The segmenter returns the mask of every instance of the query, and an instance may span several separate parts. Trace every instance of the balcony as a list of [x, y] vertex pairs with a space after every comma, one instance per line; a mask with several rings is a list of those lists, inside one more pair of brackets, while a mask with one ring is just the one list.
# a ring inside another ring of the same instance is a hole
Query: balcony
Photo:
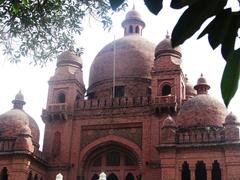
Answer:
[[66, 120], [69, 114], [71, 114], [71, 108], [65, 103], [58, 103], [54, 104], [49, 104], [47, 107], [47, 109], [43, 109], [42, 112], [42, 118], [44, 122], [49, 121], [55, 121], [62, 120]]

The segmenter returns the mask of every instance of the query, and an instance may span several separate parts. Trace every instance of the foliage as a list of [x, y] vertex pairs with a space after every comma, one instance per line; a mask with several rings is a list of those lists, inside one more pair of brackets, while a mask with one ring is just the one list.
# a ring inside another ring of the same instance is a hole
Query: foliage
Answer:
[[[83, 29], [82, 24], [83, 17], [89, 16], [103, 23], [103, 28], [107, 29], [111, 27], [111, 7], [108, 0], [10, 0], [0, 0], [0, 43], [5, 55], [7, 55], [11, 62], [18, 62], [21, 57], [29, 56], [33, 57], [33, 63], [44, 65], [47, 61], [51, 61], [59, 52], [66, 50], [74, 50], [78, 53], [81, 53], [81, 49], [76, 49], [74, 46], [74, 34], [80, 34]], [[123, 3], [122, 5], [118, 4], [117, 10], [124, 8], [127, 4]]]
[[[237, 89], [240, 75], [240, 49], [235, 50], [235, 42], [238, 37], [238, 32], [240, 25], [240, 11], [233, 12], [231, 8], [224, 8], [229, 0], [171, 0], [171, 7], [175, 9], [179, 9], [187, 6], [187, 8], [181, 16], [174, 28], [172, 34], [172, 44], [174, 47], [179, 45], [189, 38], [199, 30], [202, 25], [208, 18], [212, 17], [211, 21], [198, 37], [199, 38], [203, 37], [204, 35], [208, 34], [208, 39], [211, 46], [214, 49], [220, 45], [221, 45], [221, 52], [223, 57], [226, 61], [226, 64], [221, 83], [222, 97], [227, 107], [231, 99], [234, 95]], [[153, 14], [157, 15], [162, 8], [162, 4], [163, 0], [143, 0], [148, 8]], [[118, 3], [115, 3], [120, 0], [110, 0], [111, 3], [114, 9]]]

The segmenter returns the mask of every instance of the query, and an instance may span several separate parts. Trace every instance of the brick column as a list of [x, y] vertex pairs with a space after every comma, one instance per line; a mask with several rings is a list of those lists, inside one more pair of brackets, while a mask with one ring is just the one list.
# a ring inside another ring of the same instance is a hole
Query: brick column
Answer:
[[190, 168], [189, 166], [190, 172], [191, 180], [195, 180], [195, 166], [191, 166]]
[[206, 166], [207, 176], [207, 180], [211, 180], [212, 178], [212, 167], [210, 166]]

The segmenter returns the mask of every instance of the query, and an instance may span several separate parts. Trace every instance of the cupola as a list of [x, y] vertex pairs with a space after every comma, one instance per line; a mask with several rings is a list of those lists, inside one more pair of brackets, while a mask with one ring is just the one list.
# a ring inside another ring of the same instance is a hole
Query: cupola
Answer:
[[207, 83], [207, 81], [203, 76], [203, 74], [201, 74], [201, 75], [197, 82], [197, 85], [194, 86], [194, 89], [197, 90], [197, 94], [208, 94], [208, 89], [209, 91], [210, 87]]
[[125, 19], [122, 23], [122, 27], [124, 28], [124, 36], [130, 35], [133, 34], [137, 34], [142, 35], [142, 30], [143, 30], [145, 26], [145, 22], [143, 21], [141, 16], [139, 12], [135, 10], [135, 6], [133, 6], [133, 9], [127, 13]]

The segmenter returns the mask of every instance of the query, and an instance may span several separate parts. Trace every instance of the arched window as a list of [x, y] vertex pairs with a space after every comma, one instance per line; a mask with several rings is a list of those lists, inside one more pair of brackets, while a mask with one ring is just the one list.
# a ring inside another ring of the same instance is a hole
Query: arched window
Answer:
[[60, 153], [61, 147], [61, 133], [57, 131], [57, 132], [54, 133], [54, 135], [52, 145], [52, 153], [53, 157], [57, 157]]
[[38, 180], [38, 175], [36, 174], [35, 173], [34, 180]]
[[207, 180], [207, 175], [205, 163], [202, 161], [198, 161], [196, 165], [195, 175], [195, 179], [198, 180]]
[[99, 175], [95, 174], [94, 174], [91, 179], [92, 180], [98, 180], [99, 179]]
[[161, 92], [162, 96], [166, 96], [171, 94], [171, 86], [167, 84], [163, 86], [162, 89], [162, 94]]
[[139, 34], [139, 30], [140, 32], [139, 27], [140, 26], [137, 26], [135, 30], [135, 32]]
[[185, 161], [184, 162], [182, 165], [182, 173], [181, 171], [182, 175], [181, 173], [182, 180], [190, 180], [191, 179], [190, 176], [190, 172], [188, 163]]
[[65, 94], [62, 92], [58, 94], [57, 99], [57, 103], [65, 103]]
[[120, 164], [120, 153], [115, 151], [111, 151], [113, 152], [108, 152], [107, 155], [106, 159], [107, 161], [107, 166], [119, 166]]
[[129, 33], [133, 33], [133, 26], [130, 26], [129, 29]]
[[214, 160], [213, 164], [212, 165], [212, 180], [221, 180], [221, 172], [220, 165], [217, 160]]
[[8, 180], [8, 169], [5, 167], [3, 167], [2, 171], [1, 169], [0, 179], [3, 180]]
[[111, 173], [107, 178], [107, 180], [118, 180], [118, 177], [113, 173]]
[[32, 171], [30, 171], [28, 175], [28, 176], [27, 180], [33, 180], [33, 178]]
[[132, 173], [128, 173], [125, 179], [126, 180], [134, 180], [134, 177]]

